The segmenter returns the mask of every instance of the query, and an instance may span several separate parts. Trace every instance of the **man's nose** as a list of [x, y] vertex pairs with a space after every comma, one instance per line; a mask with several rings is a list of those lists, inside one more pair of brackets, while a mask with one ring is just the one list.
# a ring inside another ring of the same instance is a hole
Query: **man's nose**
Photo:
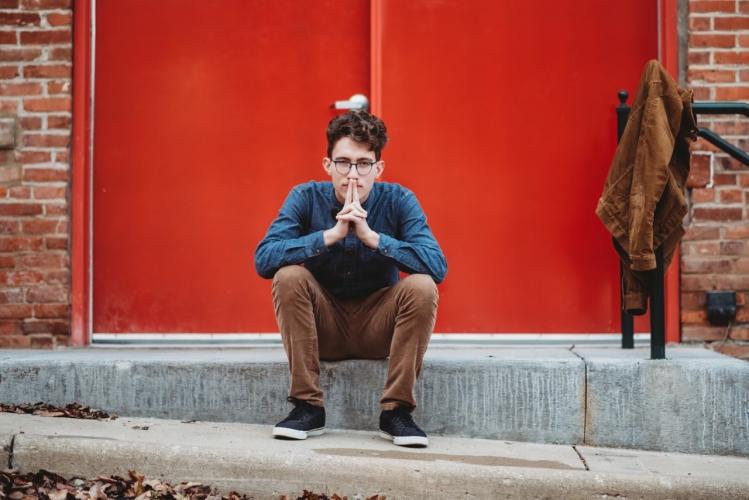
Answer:
[[347, 178], [354, 179], [358, 178], [359, 176], [357, 168], [355, 165], [351, 165], [348, 173]]

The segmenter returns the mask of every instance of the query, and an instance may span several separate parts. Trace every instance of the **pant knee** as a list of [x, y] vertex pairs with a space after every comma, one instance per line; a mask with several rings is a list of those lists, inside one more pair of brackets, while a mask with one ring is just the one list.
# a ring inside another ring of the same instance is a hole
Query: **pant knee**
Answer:
[[403, 279], [403, 289], [413, 296], [428, 302], [433, 302], [436, 304], [439, 295], [437, 286], [431, 276], [424, 274], [413, 274]]
[[304, 285], [311, 275], [311, 273], [304, 267], [300, 265], [290, 265], [280, 268], [274, 275], [272, 283], [272, 289], [274, 294], [277, 294], [287, 290], [293, 290]]

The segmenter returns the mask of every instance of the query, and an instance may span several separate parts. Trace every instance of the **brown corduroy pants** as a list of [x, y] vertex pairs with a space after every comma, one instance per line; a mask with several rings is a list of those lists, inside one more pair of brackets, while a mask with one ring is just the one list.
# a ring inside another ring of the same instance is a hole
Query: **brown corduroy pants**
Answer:
[[317, 406], [323, 406], [323, 394], [319, 385], [320, 360], [330, 361], [348, 359], [384, 359], [389, 356], [388, 374], [380, 404], [383, 410], [389, 410], [401, 405], [412, 410], [416, 405], [413, 391], [435, 322], [438, 299], [437, 287], [430, 276], [423, 274], [410, 275], [392, 286], [379, 289], [366, 297], [347, 299], [333, 297], [302, 265], [291, 265], [280, 268], [273, 278], [272, 291], [275, 313], [288, 359], [291, 376], [290, 396]]

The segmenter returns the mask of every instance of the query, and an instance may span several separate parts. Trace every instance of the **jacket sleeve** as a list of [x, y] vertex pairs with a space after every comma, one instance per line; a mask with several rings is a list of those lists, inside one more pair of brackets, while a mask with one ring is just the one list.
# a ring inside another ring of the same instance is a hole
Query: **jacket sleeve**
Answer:
[[656, 268], [653, 242], [655, 210], [669, 179], [668, 166], [673, 153], [675, 138], [670, 125], [670, 121], [678, 121], [678, 117], [669, 117], [664, 100], [669, 97], [664, 96], [660, 80], [649, 81], [648, 97], [641, 115], [641, 127], [634, 160], [632, 184], [629, 203], [629, 245], [628, 252], [631, 262], [631, 269], [637, 271], [646, 271]]
[[254, 262], [257, 273], [263, 278], [271, 279], [282, 266], [301, 263], [314, 256], [319, 255], [328, 250], [324, 243], [323, 231], [318, 231], [308, 234], [304, 234], [306, 225], [305, 221], [309, 218], [308, 207], [305, 197], [299, 188], [294, 188], [287, 197], [276, 218], [271, 224], [266, 234], [255, 250]]
[[413, 192], [407, 191], [403, 196], [399, 212], [400, 239], [381, 233], [377, 250], [381, 254], [394, 260], [399, 269], [410, 274], [418, 273], [430, 275], [437, 284], [443, 281], [447, 272], [447, 263], [444, 255], [427, 223], [427, 218]]

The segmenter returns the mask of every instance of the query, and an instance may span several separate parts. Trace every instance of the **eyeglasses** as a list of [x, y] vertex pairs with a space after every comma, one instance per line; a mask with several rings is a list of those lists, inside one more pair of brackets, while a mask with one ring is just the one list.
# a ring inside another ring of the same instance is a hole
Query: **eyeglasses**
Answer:
[[353, 166], [355, 167], [359, 175], [365, 176], [365, 175], [369, 174], [373, 166], [379, 162], [375, 161], [367, 160], [355, 162], [352, 162], [348, 160], [332, 160], [332, 162], [335, 166], [336, 170], [342, 175], [346, 175], [350, 172], [350, 168]]

